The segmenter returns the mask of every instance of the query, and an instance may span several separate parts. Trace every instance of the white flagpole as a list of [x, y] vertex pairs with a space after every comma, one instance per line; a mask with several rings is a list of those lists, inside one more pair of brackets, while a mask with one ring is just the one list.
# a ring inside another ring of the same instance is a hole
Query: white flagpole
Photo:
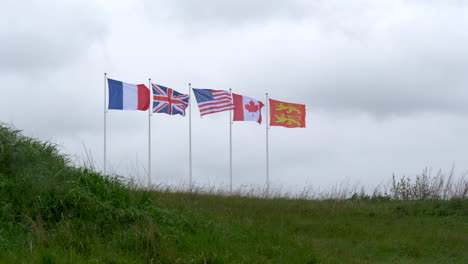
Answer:
[[[230, 125], [230, 193], [232, 196], [232, 109], [229, 111], [230, 113], [229, 121]], [[231, 94], [231, 101], [232, 99], [232, 89], [230, 88], [229, 90]]]
[[268, 198], [270, 185], [269, 182], [269, 136], [268, 138], [269, 134], [269, 109], [270, 105], [269, 102], [268, 93], [266, 93], [266, 104], [265, 102], [266, 108], [266, 152], [266, 194]]
[[191, 93], [191, 83], [187, 84], [189, 85], [189, 188], [191, 192], [193, 186], [192, 185], [192, 142], [191, 123], [191, 106], [192, 102]]
[[149, 90], [150, 99], [150, 103], [148, 111], [148, 189], [152, 188], [151, 187], [151, 126], [152, 100], [152, 96], [151, 78], [149, 78], [149, 86], [150, 92]]
[[104, 174], [105, 176], [107, 172], [106, 161], [106, 146], [107, 148], [106, 143], [107, 137], [106, 139], [107, 130], [106, 132], [107, 116], [107, 91], [106, 93], [107, 85], [107, 73], [104, 73], [104, 136], [104, 146], [103, 144], [104, 150], [103, 158], [104, 160]]

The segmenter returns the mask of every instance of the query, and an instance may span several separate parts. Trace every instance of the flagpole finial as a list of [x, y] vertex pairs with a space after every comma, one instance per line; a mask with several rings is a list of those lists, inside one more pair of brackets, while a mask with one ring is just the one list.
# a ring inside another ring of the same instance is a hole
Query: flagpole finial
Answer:
[[191, 83], [188, 83], [188, 85], [191, 85]]
[[149, 78], [149, 81], [151, 81], [151, 78]]
[[105, 71], [104, 73], [105, 77], [107, 74]]

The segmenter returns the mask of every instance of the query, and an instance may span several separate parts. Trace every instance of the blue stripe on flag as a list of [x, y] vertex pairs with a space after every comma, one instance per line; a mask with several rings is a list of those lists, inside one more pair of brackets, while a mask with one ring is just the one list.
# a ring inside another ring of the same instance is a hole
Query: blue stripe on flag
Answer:
[[106, 79], [108, 80], [109, 94], [109, 104], [108, 109], [123, 109], [123, 84], [122, 82], [111, 79]]

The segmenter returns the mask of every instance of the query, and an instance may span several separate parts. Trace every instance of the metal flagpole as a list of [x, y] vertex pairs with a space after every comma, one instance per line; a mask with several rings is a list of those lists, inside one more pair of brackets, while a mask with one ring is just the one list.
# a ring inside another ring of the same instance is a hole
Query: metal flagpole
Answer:
[[104, 73], [104, 156], [103, 154], [104, 162], [104, 174], [105, 176], [107, 171], [106, 162], [106, 133], [107, 113], [107, 95], [106, 91], [107, 87], [107, 73]]
[[[230, 113], [229, 121], [230, 125], [230, 194], [232, 194], [232, 109], [229, 111]], [[229, 90], [231, 94], [231, 100], [232, 98], [232, 89], [230, 88]]]
[[149, 78], [149, 86], [150, 92], [149, 90], [150, 99], [150, 103], [148, 111], [148, 189], [152, 188], [151, 187], [151, 126], [152, 98], [152, 93], [151, 78]]
[[192, 102], [191, 93], [191, 83], [187, 84], [189, 85], [189, 188], [191, 192], [193, 186], [192, 185], [192, 144], [191, 121], [191, 106]]
[[268, 93], [266, 93], [266, 103], [265, 101], [266, 109], [266, 153], [266, 194], [268, 198], [269, 192], [269, 148], [269, 123], [269, 109], [270, 105], [269, 102]]

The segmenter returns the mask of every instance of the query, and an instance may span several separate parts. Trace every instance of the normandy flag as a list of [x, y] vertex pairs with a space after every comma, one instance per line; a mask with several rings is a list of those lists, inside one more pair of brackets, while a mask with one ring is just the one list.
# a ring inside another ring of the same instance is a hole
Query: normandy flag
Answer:
[[305, 128], [305, 123], [306, 109], [304, 104], [296, 104], [280, 101], [269, 99], [270, 111], [270, 126], [281, 126], [290, 128], [299, 127]]

